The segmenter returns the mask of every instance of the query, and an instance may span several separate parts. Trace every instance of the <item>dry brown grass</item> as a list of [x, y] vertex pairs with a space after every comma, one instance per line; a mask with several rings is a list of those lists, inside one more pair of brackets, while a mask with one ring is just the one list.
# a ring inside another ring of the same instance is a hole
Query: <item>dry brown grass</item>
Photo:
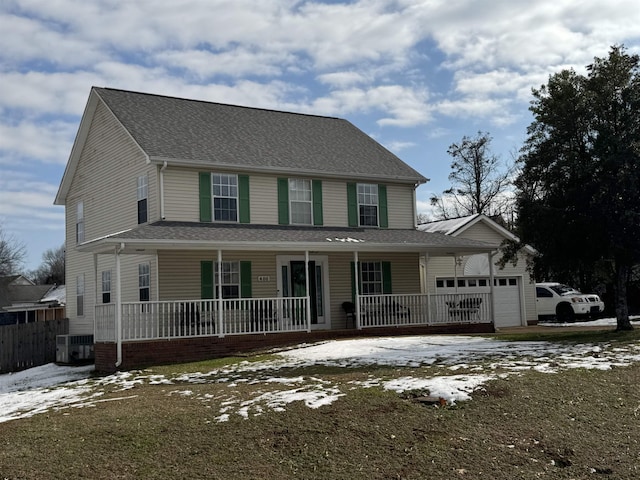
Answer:
[[[398, 394], [377, 388], [355, 388], [348, 382], [373, 377], [384, 378], [440, 374], [438, 368], [315, 369], [282, 372], [278, 375], [321, 377], [341, 386], [345, 395], [330, 405], [311, 410], [300, 402], [291, 403], [283, 413], [267, 409], [261, 414], [247, 419], [232, 414], [228, 422], [216, 423], [221, 400], [230, 394], [227, 383], [176, 385], [141, 385], [125, 392], [109, 391], [104, 398], [130, 398], [100, 403], [92, 407], [70, 408], [0, 424], [0, 479], [53, 479], [86, 478], [96, 479], [183, 478], [231, 479], [292, 478], [317, 479], [527, 479], [640, 478], [640, 365], [606, 371], [571, 370], [556, 374], [529, 372], [488, 383], [484, 389], [474, 393], [472, 401], [439, 408], [415, 402], [410, 394]], [[263, 384], [239, 385], [234, 394], [247, 398], [270, 387]], [[200, 370], [208, 364], [161, 368], [162, 372]], [[188, 389], [194, 393], [188, 396], [170, 392]]]

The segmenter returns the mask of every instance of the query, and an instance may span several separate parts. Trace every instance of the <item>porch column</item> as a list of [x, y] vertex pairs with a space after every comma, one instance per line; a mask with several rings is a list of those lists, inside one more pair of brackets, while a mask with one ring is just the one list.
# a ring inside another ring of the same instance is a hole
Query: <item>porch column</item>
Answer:
[[[95, 317], [95, 306], [99, 303], [98, 300], [98, 274], [97, 255], [95, 252], [93, 255], [93, 259], [94, 281], [94, 319]], [[95, 320], [94, 322], [94, 329], [95, 327]], [[95, 335], [95, 330], [94, 333]]]
[[429, 286], [428, 271], [429, 257], [429, 253], [427, 251], [424, 256], [425, 259], [423, 279], [427, 296], [427, 303], [426, 307], [427, 317], [427, 324], [430, 325], [432, 320], [431, 317], [431, 295]]
[[494, 325], [495, 330], [495, 299], [494, 282], [495, 284], [494, 277], [494, 267], [492, 259], [493, 259], [493, 252], [489, 252], [487, 253], [489, 264], [489, 271], [490, 293], [491, 297], [490, 306], [490, 315], [491, 321]]
[[219, 337], [224, 337], [224, 324], [223, 307], [224, 305], [222, 295], [222, 251], [218, 249], [217, 254], [217, 262], [218, 272], [216, 290], [217, 290], [218, 308], [218, 325]]
[[360, 330], [362, 327], [360, 320], [360, 313], [359, 290], [359, 259], [358, 252], [357, 249], [354, 253], [354, 279], [355, 301], [355, 319], [356, 329]]
[[116, 294], [115, 317], [115, 322], [117, 355], [117, 359], [115, 365], [116, 368], [122, 364], [122, 309], [121, 286], [121, 273], [120, 256], [121, 252], [124, 248], [124, 242], [120, 246], [115, 248], [115, 259], [116, 281]]
[[306, 304], [307, 330], [307, 332], [311, 332], [311, 304], [310, 287], [309, 256], [309, 252], [307, 249], [305, 252], [305, 269], [306, 273], [305, 278]]

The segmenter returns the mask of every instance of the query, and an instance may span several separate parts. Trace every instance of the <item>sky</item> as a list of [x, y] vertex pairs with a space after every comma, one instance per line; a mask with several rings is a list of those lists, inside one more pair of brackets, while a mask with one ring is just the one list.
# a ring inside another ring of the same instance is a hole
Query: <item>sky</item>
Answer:
[[539, 88], [554, 73], [569, 67], [582, 73], [595, 56], [606, 56], [611, 45], [624, 44], [630, 53], [640, 53], [640, 10], [636, 0], [491, 0], [359, 0], [351, 1], [259, 0], [144, 0], [123, 2], [119, 0], [1, 0], [0, 5], [0, 222], [4, 233], [27, 247], [26, 270], [39, 266], [44, 251], [64, 244], [64, 208], [53, 203], [92, 85], [240, 105], [346, 118], [431, 180], [417, 190], [418, 211], [429, 215], [429, 197], [448, 188], [451, 159], [446, 152], [449, 145], [481, 131], [492, 135], [492, 152], [510, 164], [526, 137], [526, 129], [533, 119], [528, 110], [532, 88]]
[[[135, 387], [143, 384], [163, 386], [168, 396], [178, 395], [203, 402], [214, 414], [207, 422], [226, 422], [233, 415], [239, 415], [246, 419], [259, 415], [267, 409], [284, 412], [290, 403], [302, 400], [308, 408], [319, 408], [332, 403], [356, 389], [377, 387], [399, 393], [420, 390], [449, 404], [472, 400], [474, 391], [481, 388], [490, 380], [530, 371], [553, 374], [574, 368], [605, 370], [640, 363], [640, 343], [621, 344], [574, 344], [543, 342], [514, 342], [479, 336], [458, 336], [438, 335], [365, 338], [305, 344], [281, 351], [267, 360], [232, 363], [218, 369], [191, 373], [178, 373], [172, 376], [159, 375], [148, 369], [141, 371], [125, 371], [102, 377], [91, 377], [93, 366], [72, 367], [50, 364], [15, 373], [0, 375], [0, 423], [52, 411], [90, 407], [99, 409], [102, 402], [124, 402], [137, 396]], [[346, 384], [321, 378], [315, 365], [349, 369], [380, 365], [396, 367], [397, 377], [383, 379], [370, 375], [366, 381], [350, 381]], [[219, 395], [195, 393], [189, 386], [206, 383], [224, 385], [226, 393]], [[615, 326], [615, 319], [603, 319], [582, 324], [586, 326]], [[259, 385], [247, 393], [247, 389], [236, 389], [240, 384]], [[579, 324], [554, 324], [548, 328], [574, 327]], [[288, 376], [282, 372], [294, 368], [297, 376]], [[122, 392], [112, 396], [103, 398], [107, 391]], [[311, 368], [312, 376], [304, 376], [304, 368]]]

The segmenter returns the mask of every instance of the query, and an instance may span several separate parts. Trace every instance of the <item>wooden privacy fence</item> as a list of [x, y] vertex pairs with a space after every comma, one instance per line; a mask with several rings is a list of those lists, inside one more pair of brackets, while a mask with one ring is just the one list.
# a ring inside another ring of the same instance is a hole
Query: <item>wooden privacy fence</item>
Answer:
[[67, 334], [69, 329], [69, 319], [62, 319], [13, 325], [0, 326], [0, 373], [12, 372], [50, 363], [56, 361], [56, 336]]

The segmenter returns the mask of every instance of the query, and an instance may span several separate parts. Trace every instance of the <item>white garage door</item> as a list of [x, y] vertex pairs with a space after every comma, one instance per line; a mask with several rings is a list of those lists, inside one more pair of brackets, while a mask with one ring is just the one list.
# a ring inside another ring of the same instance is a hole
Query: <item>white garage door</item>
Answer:
[[[496, 277], [494, 278], [495, 284], [494, 292], [495, 296], [495, 324], [496, 328], [515, 326], [519, 326], [523, 325], [521, 308], [520, 281], [519, 277]], [[456, 282], [453, 278], [436, 278], [436, 284], [437, 293], [459, 293], [463, 294], [484, 293], [490, 293], [489, 282], [489, 277], [457, 277], [457, 290], [455, 286]]]

